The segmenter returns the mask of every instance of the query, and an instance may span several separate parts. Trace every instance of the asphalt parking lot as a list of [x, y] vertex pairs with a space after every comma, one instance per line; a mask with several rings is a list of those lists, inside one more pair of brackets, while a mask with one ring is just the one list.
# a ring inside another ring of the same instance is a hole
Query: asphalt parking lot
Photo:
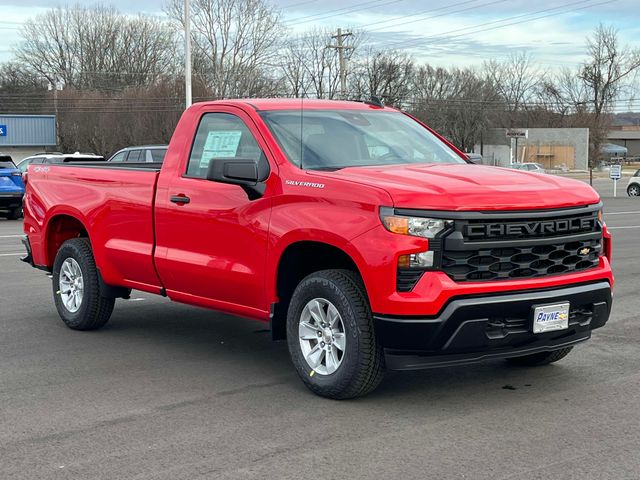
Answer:
[[609, 324], [560, 363], [544, 368], [513, 368], [499, 360], [474, 366], [388, 374], [381, 388], [366, 398], [338, 403], [309, 394], [290, 365], [285, 343], [272, 343], [264, 325], [170, 302], [162, 298], [136, 293], [130, 301], [119, 300], [110, 324], [98, 332], [73, 332], [58, 319], [51, 297], [51, 283], [45, 274], [19, 262], [21, 222], [0, 220], [0, 479], [152, 479], [299, 478], [512, 479], [640, 479], [640, 248], [640, 199], [606, 198], [606, 220], [614, 235], [615, 305]]

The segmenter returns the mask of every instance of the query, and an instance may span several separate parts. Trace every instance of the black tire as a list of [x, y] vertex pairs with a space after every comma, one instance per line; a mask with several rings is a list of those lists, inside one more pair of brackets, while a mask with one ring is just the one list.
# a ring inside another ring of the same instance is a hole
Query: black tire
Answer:
[[[61, 318], [68, 327], [75, 330], [92, 330], [99, 329], [107, 323], [113, 311], [115, 299], [103, 297], [100, 293], [98, 274], [89, 240], [85, 238], [74, 238], [63, 243], [56, 255], [53, 270], [53, 291], [55, 306]], [[65, 307], [60, 294], [60, 272], [64, 261], [69, 258], [74, 259], [80, 267], [84, 285], [83, 296], [78, 310], [73, 312]]]
[[[290, 355], [295, 368], [302, 380], [309, 389], [320, 396], [335, 399], [346, 399], [366, 395], [378, 386], [384, 375], [384, 359], [383, 350], [376, 339], [371, 311], [364, 287], [358, 275], [348, 270], [322, 270], [314, 273], [303, 279], [294, 291], [288, 310], [287, 321], [287, 336]], [[346, 340], [346, 347], [340, 364], [336, 371], [327, 375], [316, 374], [305, 359], [300, 345], [298, 331], [300, 318], [304, 308], [314, 298], [324, 298], [336, 307], [342, 318]]]
[[559, 361], [568, 355], [573, 349], [573, 347], [568, 347], [550, 352], [543, 352], [535, 354], [518, 357], [515, 357], [507, 359], [510, 363], [526, 366], [541, 366], [550, 364]]
[[10, 210], [7, 216], [8, 219], [13, 220], [18, 220], [22, 215], [22, 208], [18, 207], [19, 208], [14, 208]]
[[632, 196], [630, 197], [636, 196], [640, 196], [640, 184], [631, 184], [627, 189], [628, 196]]

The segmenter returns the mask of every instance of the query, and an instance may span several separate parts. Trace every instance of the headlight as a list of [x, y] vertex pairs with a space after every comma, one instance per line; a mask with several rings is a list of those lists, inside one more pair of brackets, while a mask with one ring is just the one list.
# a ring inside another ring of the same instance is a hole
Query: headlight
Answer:
[[389, 208], [381, 208], [380, 212], [381, 220], [388, 231], [395, 233], [405, 235], [409, 235], [431, 239], [436, 237], [440, 233], [448, 228], [453, 223], [449, 220], [423, 217], [400, 216], [394, 214], [393, 209]]

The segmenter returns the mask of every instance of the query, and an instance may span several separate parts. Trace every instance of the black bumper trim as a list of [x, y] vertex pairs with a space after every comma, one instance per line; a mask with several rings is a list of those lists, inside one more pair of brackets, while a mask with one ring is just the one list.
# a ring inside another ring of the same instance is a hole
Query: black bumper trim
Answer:
[[28, 236], [25, 235], [21, 240], [21, 241], [24, 246], [26, 250], [26, 254], [25, 256], [20, 258], [20, 260], [26, 263], [27, 263], [33, 267], [35, 267], [34, 263], [33, 262], [32, 251], [30, 243]]
[[[389, 357], [398, 356], [405, 357], [413, 355], [420, 357], [418, 364], [449, 364], [466, 363], [487, 358], [514, 356], [525, 354], [531, 349], [552, 350], [563, 347], [564, 343], [582, 341], [589, 337], [591, 331], [604, 325], [608, 319], [612, 302], [610, 285], [607, 281], [576, 285], [570, 287], [481, 296], [453, 298], [438, 315], [431, 317], [396, 317], [374, 314], [376, 334]], [[532, 334], [532, 311], [535, 306], [566, 301], [571, 304], [569, 329], [541, 334]], [[429, 356], [441, 358], [424, 359]]]
[[569, 338], [553, 342], [543, 342], [543, 344], [535, 345], [519, 348], [513, 348], [495, 351], [475, 352], [471, 353], [454, 355], [410, 355], [387, 353], [385, 355], [386, 367], [391, 370], [412, 370], [455, 366], [475, 363], [488, 360], [509, 358], [557, 350], [584, 342], [591, 337], [590, 331], [581, 334], [577, 334]]
[[28, 264], [34, 268], [50, 273], [52, 272], [51, 268], [44, 266], [36, 265], [33, 260], [32, 250], [28, 236], [25, 235], [21, 240], [26, 250], [26, 255], [20, 258], [21, 261]]

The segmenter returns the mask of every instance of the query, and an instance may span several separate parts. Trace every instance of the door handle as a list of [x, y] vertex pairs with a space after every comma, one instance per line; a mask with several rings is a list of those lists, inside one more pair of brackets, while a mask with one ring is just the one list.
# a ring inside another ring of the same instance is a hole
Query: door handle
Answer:
[[177, 195], [171, 196], [171, 197], [170, 201], [177, 204], [186, 204], [190, 203], [190, 198], [183, 194], [179, 194], [181, 195]]

